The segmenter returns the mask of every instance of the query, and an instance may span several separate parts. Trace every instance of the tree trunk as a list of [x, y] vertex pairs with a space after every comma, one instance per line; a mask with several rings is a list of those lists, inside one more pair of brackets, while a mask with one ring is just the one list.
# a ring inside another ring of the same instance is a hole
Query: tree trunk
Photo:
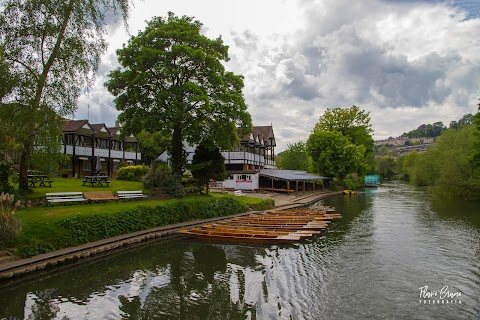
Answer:
[[173, 173], [181, 176], [182, 175], [186, 160], [184, 155], [183, 142], [183, 132], [180, 124], [176, 124], [174, 127], [171, 144], [171, 148], [170, 152], [171, 156], [171, 165]]
[[21, 154], [19, 166], [19, 189], [24, 191], [28, 190], [28, 170], [30, 163], [30, 157], [32, 150], [33, 143], [32, 138], [31, 140], [29, 136], [28, 141], [25, 141], [23, 145], [23, 149]]
[[[31, 105], [32, 119], [34, 119], [40, 107], [42, 94], [46, 83], [49, 72], [58, 56], [62, 42], [64, 38], [68, 24], [72, 14], [75, 0], [70, 0], [65, 10], [62, 24], [53, 49], [51, 53], [43, 67], [42, 73], [39, 75], [34, 98]], [[27, 171], [30, 164], [30, 156], [33, 151], [33, 147], [36, 134], [36, 126], [41, 124], [34, 123], [36, 124], [31, 128], [30, 127], [31, 132], [24, 144], [20, 162], [20, 166], [19, 189], [24, 191], [28, 190], [28, 175]]]

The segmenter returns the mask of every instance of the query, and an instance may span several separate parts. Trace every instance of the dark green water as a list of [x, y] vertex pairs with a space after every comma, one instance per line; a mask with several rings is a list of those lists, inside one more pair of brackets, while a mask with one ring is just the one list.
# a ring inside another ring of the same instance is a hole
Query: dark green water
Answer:
[[[291, 245], [239, 245], [215, 243], [189, 239], [161, 241], [52, 274], [44, 278], [3, 288], [0, 294], [0, 319], [269, 319], [480, 319], [480, 202], [467, 202], [436, 197], [407, 185], [391, 183], [352, 198], [342, 197], [327, 199], [324, 204], [335, 206], [345, 217], [335, 222], [326, 233], [311, 240]], [[441, 297], [444, 286], [452, 298]], [[437, 296], [424, 298], [436, 292]]]

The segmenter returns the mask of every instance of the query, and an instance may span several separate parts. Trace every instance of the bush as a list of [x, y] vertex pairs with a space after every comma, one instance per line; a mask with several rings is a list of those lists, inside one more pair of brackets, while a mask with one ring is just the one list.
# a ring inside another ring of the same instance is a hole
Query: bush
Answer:
[[16, 219], [14, 215], [16, 210], [20, 205], [20, 201], [14, 202], [14, 196], [7, 193], [0, 193], [0, 242], [12, 240], [20, 234], [21, 230], [21, 223]]
[[22, 253], [24, 257], [31, 257], [40, 254], [50, 252], [55, 250], [55, 249], [51, 244], [37, 243], [36, 244], [23, 246]]
[[9, 184], [9, 177], [12, 173], [12, 164], [10, 161], [4, 160], [0, 160], [0, 192], [8, 193], [12, 193], [14, 192], [14, 188], [13, 186]]
[[122, 167], [117, 171], [117, 179], [119, 180], [138, 181], [142, 181], [142, 179], [149, 171], [149, 167], [144, 165], [136, 165], [132, 166], [128, 166]]
[[59, 246], [74, 246], [86, 243], [133, 232], [166, 225], [200, 219], [225, 216], [248, 211], [248, 206], [240, 200], [233, 197], [224, 197], [226, 198], [185, 199], [171, 203], [164, 204], [152, 207], [148, 206], [140, 206], [132, 210], [128, 210], [113, 214], [107, 212], [88, 215], [75, 216], [64, 220], [58, 223], [61, 230], [59, 233], [66, 235], [62, 237], [56, 235], [54, 239], [58, 242]]
[[145, 176], [144, 181], [144, 186], [147, 188], [159, 188], [163, 192], [172, 196], [176, 198], [181, 198], [185, 196], [186, 192], [182, 184], [182, 177], [176, 175], [168, 169], [163, 167], [158, 167], [153, 169]]
[[275, 201], [272, 199], [260, 199], [261, 201], [251, 204], [249, 204], [249, 205], [252, 210], [259, 211], [271, 209], [275, 206]]

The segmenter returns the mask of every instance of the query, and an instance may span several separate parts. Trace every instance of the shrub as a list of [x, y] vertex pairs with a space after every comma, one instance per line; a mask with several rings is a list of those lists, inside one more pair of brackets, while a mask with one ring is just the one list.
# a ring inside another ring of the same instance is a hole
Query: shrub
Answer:
[[248, 211], [248, 206], [241, 201], [233, 197], [224, 197], [226, 198], [185, 199], [172, 203], [162, 204], [154, 207], [146, 206], [140, 206], [132, 210], [127, 210], [113, 214], [107, 212], [88, 215], [80, 215], [66, 219], [58, 223], [62, 230], [58, 232], [67, 236], [62, 237], [55, 237], [55, 241], [57, 241], [59, 246], [74, 246], [111, 237], [133, 232], [171, 224], [206, 218], [225, 216]]
[[20, 204], [20, 200], [14, 203], [14, 196], [7, 193], [0, 193], [0, 242], [12, 240], [18, 236], [21, 231], [21, 223], [16, 219], [14, 215], [16, 210]]
[[271, 209], [275, 206], [275, 201], [272, 199], [260, 199], [261, 201], [251, 204], [249, 204], [249, 205], [252, 210], [259, 211]]
[[158, 188], [162, 191], [176, 198], [180, 198], [185, 197], [186, 193], [182, 184], [182, 177], [176, 175], [168, 169], [163, 167], [158, 167], [153, 169], [145, 176], [144, 180], [144, 184], [146, 188]]
[[14, 187], [13, 186], [9, 184], [9, 176], [11, 175], [12, 171], [12, 164], [10, 161], [4, 160], [0, 160], [0, 192], [9, 193], [13, 193], [14, 189]]
[[128, 166], [122, 167], [117, 171], [117, 179], [121, 180], [136, 181], [141, 181], [144, 176], [149, 173], [149, 167], [144, 165], [136, 165], [132, 166]]

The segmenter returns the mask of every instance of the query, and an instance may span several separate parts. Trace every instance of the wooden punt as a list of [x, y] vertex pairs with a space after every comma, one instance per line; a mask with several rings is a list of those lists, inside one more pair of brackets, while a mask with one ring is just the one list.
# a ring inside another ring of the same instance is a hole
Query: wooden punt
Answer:
[[307, 213], [303, 212], [299, 213], [291, 212], [267, 212], [263, 214], [259, 214], [257, 215], [264, 216], [284, 216], [305, 217], [326, 217], [337, 218], [341, 218], [343, 217], [339, 214], [333, 213]]
[[231, 220], [234, 221], [238, 221], [246, 223], [273, 224], [280, 224], [284, 225], [293, 224], [308, 224], [306, 223], [315, 224], [326, 224], [330, 223], [330, 220], [302, 220], [280, 219], [268, 219], [244, 218], [246, 219], [236, 220]]
[[224, 225], [205, 225], [200, 228], [206, 230], [224, 232], [237, 233], [245, 233], [263, 235], [263, 234], [274, 235], [286, 235], [299, 236], [300, 238], [309, 237], [313, 236], [313, 233], [302, 230], [290, 230], [268, 229], [245, 227], [239, 226], [235, 227]]
[[341, 218], [341, 215], [326, 210], [323, 207], [322, 210], [315, 209], [270, 210], [263, 213], [258, 213], [240, 217], [232, 218], [205, 225], [187, 230], [181, 230], [180, 233], [196, 237], [214, 240], [227, 241], [250, 242], [267, 242], [272, 243], [296, 241], [307, 238], [319, 233], [326, 228], [331, 221], [337, 218]]
[[220, 228], [235, 229], [244, 229], [254, 231], [260, 231], [265, 230], [269, 231], [288, 232], [292, 232], [310, 234], [314, 235], [322, 233], [318, 230], [308, 230], [291, 228], [291, 229], [279, 227], [277, 229], [275, 226], [271, 226], [271, 228], [265, 228], [263, 225], [258, 227], [249, 225], [248, 226], [240, 225], [233, 225], [227, 224], [223, 225], [221, 224], [216, 223], [208, 225], [201, 226], [205, 228], [214, 227]]
[[247, 216], [243, 218], [250, 219], [272, 220], [280, 220], [299, 221], [306, 221], [327, 220], [331, 220], [335, 219], [334, 217], [322, 216], [296, 216], [272, 215], [257, 215], [253, 216]]
[[240, 223], [229, 223], [226, 225], [235, 226], [243, 226], [259, 228], [268, 229], [276, 229], [297, 230], [306, 230], [311, 231], [309, 230], [320, 231], [326, 229], [327, 225], [290, 225], [268, 224], [260, 224], [250, 223], [246, 224]]
[[264, 243], [276, 243], [297, 241], [301, 240], [299, 236], [282, 235], [263, 235], [253, 234], [239, 233], [217, 232], [203, 232], [200, 230], [189, 229], [191, 230], [181, 230], [178, 232], [185, 234], [198, 237], [204, 239], [218, 240], [225, 241], [245, 242]]

